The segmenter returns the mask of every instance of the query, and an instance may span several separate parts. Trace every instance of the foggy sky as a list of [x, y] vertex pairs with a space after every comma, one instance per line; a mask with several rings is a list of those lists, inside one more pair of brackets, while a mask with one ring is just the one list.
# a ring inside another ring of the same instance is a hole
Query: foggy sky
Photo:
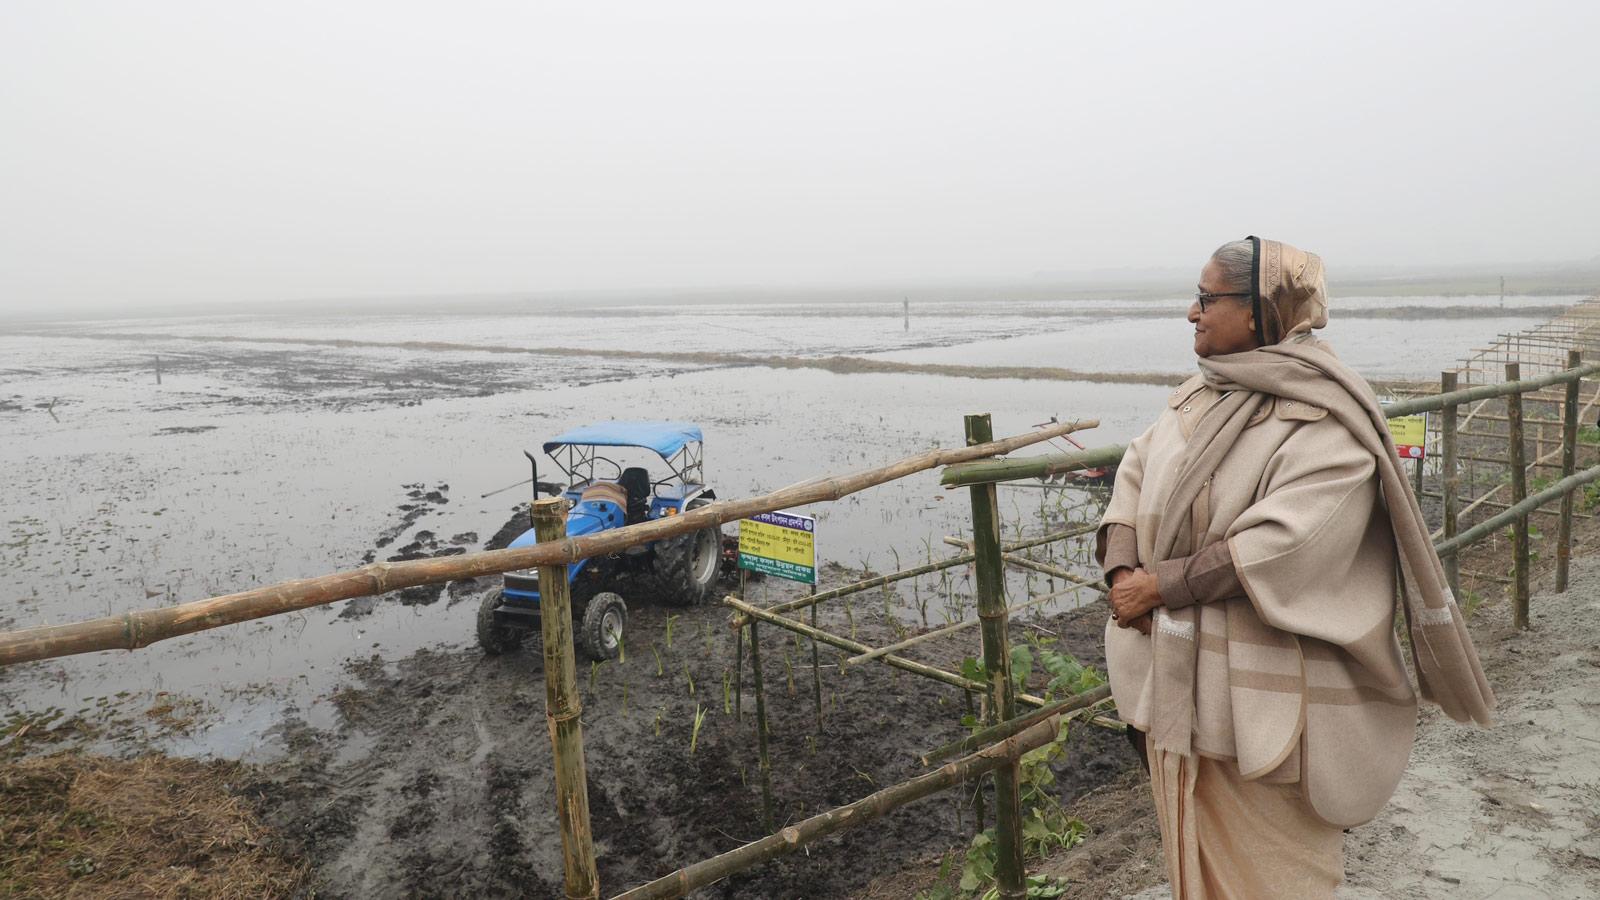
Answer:
[[1600, 251], [1600, 74], [1593, 65], [1600, 4], [1578, 3], [1201, 4], [1047, 3], [451, 3], [5, 2], [0, 14], [0, 310], [340, 296], [1028, 278], [1033, 272], [1198, 265], [1217, 244], [1253, 231], [1321, 252], [1330, 267], [1593, 259]]

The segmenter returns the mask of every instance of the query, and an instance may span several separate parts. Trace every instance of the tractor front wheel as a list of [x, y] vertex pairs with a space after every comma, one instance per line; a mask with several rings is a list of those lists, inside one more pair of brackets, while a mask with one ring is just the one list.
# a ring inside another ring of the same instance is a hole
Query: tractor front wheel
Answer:
[[622, 649], [627, 621], [627, 608], [621, 596], [610, 592], [601, 592], [594, 595], [585, 606], [577, 640], [584, 651], [594, 660], [609, 660], [618, 657]]
[[477, 617], [477, 637], [484, 652], [489, 655], [498, 655], [516, 650], [521, 644], [525, 636], [524, 632], [496, 622], [495, 612], [502, 602], [501, 592], [497, 590], [486, 595], [480, 604]]

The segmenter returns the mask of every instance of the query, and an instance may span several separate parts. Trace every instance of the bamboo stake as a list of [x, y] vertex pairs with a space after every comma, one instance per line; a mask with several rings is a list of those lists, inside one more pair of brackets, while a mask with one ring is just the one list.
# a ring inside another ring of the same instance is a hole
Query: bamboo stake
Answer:
[[[1578, 404], [1580, 385], [1576, 379], [1567, 383], [1564, 401], [1561, 445], [1562, 451], [1562, 479], [1569, 478], [1575, 473], [1578, 423]], [[1556, 578], [1556, 593], [1564, 593], [1568, 588], [1571, 547], [1571, 537], [1574, 502], [1573, 493], [1567, 492], [1562, 498], [1558, 531]], [[1576, 350], [1569, 350], [1567, 364], [1569, 369], [1577, 369], [1581, 362], [1581, 353]]]
[[[1015, 702], [1007, 629], [1008, 618], [996, 488], [993, 482], [972, 485], [969, 489], [972, 511], [977, 597], [985, 672], [990, 685], [988, 712], [991, 725], [1016, 717]], [[995, 878], [1000, 900], [1023, 900], [1026, 894], [1022, 846], [1019, 771], [1014, 759], [995, 769], [996, 837]], [[992, 440], [992, 427], [989, 415], [966, 415], [965, 428], [967, 444], [981, 444]]]
[[614, 900], [672, 900], [766, 861], [794, 851], [828, 835], [865, 824], [910, 803], [972, 779], [1014, 761], [1023, 754], [1047, 744], [1056, 738], [1061, 714], [1056, 714], [977, 752], [951, 762], [934, 771], [881, 790], [852, 803], [819, 814], [723, 854], [690, 865], [617, 896]]
[[[1443, 496], [1443, 531], [1446, 539], [1453, 538], [1458, 529], [1459, 484], [1457, 419], [1460, 405], [1452, 403], [1442, 408], [1441, 431], [1442, 455], [1441, 489]], [[1443, 560], [1447, 582], [1453, 594], [1460, 595], [1459, 559], [1453, 556]], [[1458, 377], [1456, 372], [1445, 371], [1440, 374], [1440, 394], [1450, 394], [1457, 389]]]
[[[580, 701], [577, 689], [571, 601], [565, 564], [541, 565], [538, 578], [541, 589], [540, 613], [547, 701], [547, 718], [553, 746], [553, 761], [556, 786], [556, 809], [561, 837], [567, 898], [599, 898], [599, 887], [588, 802]], [[540, 544], [558, 542], [566, 537], [566, 501], [558, 497], [534, 501], [531, 515]]]
[[928, 766], [965, 753], [1010, 736], [1037, 723], [1043, 719], [1058, 715], [1082, 711], [1111, 699], [1110, 685], [1103, 685], [1096, 688], [1050, 704], [1001, 723], [972, 733], [956, 741], [927, 752], [919, 757], [919, 763]]
[[[860, 592], [921, 575], [969, 564], [974, 561], [973, 555], [969, 552], [933, 563], [856, 582], [775, 605], [766, 611], [781, 615], [839, 597]], [[1009, 552], [1067, 539], [1096, 531], [1098, 524], [1077, 527], [1048, 535], [1008, 544], [1003, 548]], [[734, 616], [730, 621], [730, 628], [742, 627], [745, 621], [742, 616]]]
[[[1525, 630], [1529, 624], [1529, 548], [1528, 517], [1524, 514], [1513, 523], [1514, 568], [1515, 587], [1514, 596], [1514, 627]], [[1526, 473], [1524, 466], [1524, 433], [1522, 419], [1522, 397], [1518, 392], [1506, 396], [1509, 422], [1509, 461], [1511, 476], [1513, 508], [1527, 496]], [[1512, 361], [1505, 366], [1507, 382], [1520, 382], [1520, 364]]]
[[755, 693], [759, 764], [763, 805], [763, 825], [770, 832], [773, 828], [773, 799], [771, 783], [771, 766], [768, 745], [768, 733], [764, 696], [763, 674], [760, 656], [760, 645], [757, 622], [752, 621], [748, 627], [750, 637], [751, 663]]
[[[722, 601], [727, 605], [753, 618], [799, 633], [803, 636], [814, 637], [822, 643], [856, 654], [867, 652], [871, 647], [853, 640], [818, 629], [811, 628], [803, 623], [777, 615], [729, 596]], [[986, 683], [966, 679], [960, 675], [894, 655], [881, 657], [884, 664], [978, 694], [986, 694], [990, 688]], [[1022, 693], [1015, 698], [1020, 702], [1035, 707], [1045, 706], [1047, 701], [1038, 696]]]
[[[819, 645], [817, 639], [811, 638], [811, 645], [813, 664], [812, 668], [813, 672], [814, 694], [817, 734], [821, 734], [823, 730], [823, 720], [822, 689], [820, 675]], [[817, 608], [814, 604], [810, 609], [810, 624], [813, 629], [817, 628]], [[814, 581], [811, 587], [813, 593], [817, 592]]]
[[771, 493], [736, 501], [718, 501], [679, 515], [549, 544], [431, 559], [371, 564], [352, 571], [271, 585], [233, 594], [159, 608], [133, 611], [80, 622], [36, 627], [0, 634], [0, 665], [113, 649], [133, 650], [186, 634], [362, 596], [557, 563], [570, 563], [767, 512], [838, 499], [850, 494], [932, 468], [1009, 452], [1061, 435], [1098, 425], [1098, 420], [1079, 420], [978, 446], [930, 450], [881, 467], [809, 480]]
[[[741, 627], [735, 629], [737, 643], [736, 658], [735, 706], [736, 716], [736, 722], [742, 723], [742, 687], [744, 664], [745, 630]], [[747, 575], [747, 570], [740, 568], [739, 573], [739, 596], [742, 600], [746, 597]]]

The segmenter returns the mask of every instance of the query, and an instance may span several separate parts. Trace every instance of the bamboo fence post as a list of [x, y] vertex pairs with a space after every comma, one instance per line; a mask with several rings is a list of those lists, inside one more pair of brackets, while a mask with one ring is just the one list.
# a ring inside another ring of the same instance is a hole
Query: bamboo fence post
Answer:
[[[1002, 556], [996, 487], [992, 482], [972, 485], [969, 489], [972, 509], [978, 614], [980, 620], [985, 671], [990, 685], [989, 725], [1015, 718], [1015, 700], [1008, 644], [1004, 562]], [[1009, 761], [995, 770], [996, 816], [996, 853], [995, 874], [1000, 900], [1022, 900], [1026, 893], [1022, 853], [1020, 796], [1016, 761]], [[992, 441], [991, 417], [985, 414], [965, 417], [966, 440], [970, 446]]]
[[[1528, 578], [1529, 556], [1529, 516], [1521, 515], [1513, 523], [1514, 585], [1514, 627], [1525, 630], [1529, 624], [1529, 589]], [[1525, 499], [1527, 490], [1524, 463], [1524, 432], [1522, 418], [1522, 397], [1520, 393], [1507, 394], [1509, 444], [1508, 444], [1513, 506]], [[1520, 364], [1515, 362], [1505, 363], [1506, 378], [1510, 382], [1520, 381]]]
[[[735, 703], [736, 722], [742, 723], [742, 686], [744, 667], [745, 630], [742, 625], [734, 629], [737, 643], [736, 658]], [[747, 570], [740, 568], [739, 573], [739, 597], [742, 602], [746, 598]]]
[[[1578, 420], [1578, 402], [1580, 391], [1580, 379], [1575, 376], [1566, 386], [1563, 414], [1562, 445], [1562, 479], [1570, 477], [1575, 473]], [[1571, 536], [1574, 507], [1574, 498], [1572, 492], [1567, 492], [1562, 499], [1558, 532], [1556, 582], [1556, 591], [1563, 594], [1568, 588], [1571, 550]], [[1576, 370], [1581, 363], [1581, 352], [1571, 349], [1568, 353], [1567, 364], [1568, 370]]]
[[[571, 603], [566, 564], [558, 562], [539, 567], [540, 610], [547, 703], [547, 718], [552, 741], [558, 823], [561, 836], [567, 898], [599, 898], [599, 886], [588, 803], [580, 701], [577, 690]], [[534, 501], [531, 514], [539, 543], [559, 541], [566, 539], [566, 502], [560, 497]]]
[[762, 667], [760, 657], [760, 644], [756, 620], [749, 623], [751, 665], [755, 692], [759, 763], [762, 793], [764, 827], [770, 832], [773, 828], [773, 801], [771, 785], [771, 769], [768, 743]]
[[[1457, 417], [1460, 405], [1452, 403], [1441, 410], [1442, 478], [1441, 492], [1443, 503], [1443, 536], [1447, 539], [1454, 538], [1458, 528], [1459, 489]], [[1443, 560], [1448, 585], [1454, 595], [1460, 595], [1459, 560], [1455, 555]], [[1448, 394], [1456, 390], [1458, 378], [1456, 371], [1444, 371], [1440, 377], [1441, 394]]]
[[[1424, 471], [1426, 455], [1425, 447], [1423, 455], [1417, 458], [1413, 478], [1414, 492], [1420, 501], [1424, 485]], [[1424, 443], [1426, 446], [1426, 424], [1424, 427]]]
[[[811, 642], [815, 713], [816, 717], [816, 733], [820, 736], [823, 730], [822, 685], [821, 687], [819, 645], [815, 637], [811, 637]], [[810, 623], [813, 629], [817, 629], [817, 608], [814, 603], [810, 608]], [[816, 584], [814, 580], [811, 586], [811, 592], [814, 596], [816, 592]]]

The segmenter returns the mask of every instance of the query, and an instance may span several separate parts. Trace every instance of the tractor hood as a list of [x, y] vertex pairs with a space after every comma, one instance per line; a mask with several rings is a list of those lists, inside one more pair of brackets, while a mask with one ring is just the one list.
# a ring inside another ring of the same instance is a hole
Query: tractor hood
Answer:
[[[580, 537], [623, 526], [625, 519], [624, 512], [617, 504], [602, 500], [579, 501], [569, 512], [567, 519], [567, 537]], [[535, 546], [539, 543], [534, 529], [530, 528], [510, 543], [508, 548], [519, 548]], [[585, 559], [572, 564], [569, 571], [569, 577], [577, 574], [591, 560]]]

